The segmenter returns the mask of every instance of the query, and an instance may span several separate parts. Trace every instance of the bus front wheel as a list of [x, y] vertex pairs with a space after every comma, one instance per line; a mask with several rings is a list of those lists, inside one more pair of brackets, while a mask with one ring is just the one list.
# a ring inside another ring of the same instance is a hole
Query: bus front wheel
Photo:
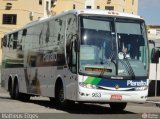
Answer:
[[61, 106], [61, 108], [66, 106], [67, 102], [67, 101], [64, 96], [64, 91], [63, 84], [59, 84], [57, 88], [56, 89], [56, 98], [55, 98], [57, 103], [60, 108]]
[[127, 103], [123, 102], [125, 103], [117, 103], [116, 102], [108, 104], [110, 105], [111, 110], [122, 111], [124, 110], [127, 105]]
[[63, 84], [62, 83], [58, 83], [58, 85], [56, 85], [56, 89], [54, 102], [56, 102], [56, 105], [60, 108], [66, 108], [71, 107], [67, 105], [71, 105], [76, 104], [72, 101], [66, 100], [64, 96], [64, 91]]

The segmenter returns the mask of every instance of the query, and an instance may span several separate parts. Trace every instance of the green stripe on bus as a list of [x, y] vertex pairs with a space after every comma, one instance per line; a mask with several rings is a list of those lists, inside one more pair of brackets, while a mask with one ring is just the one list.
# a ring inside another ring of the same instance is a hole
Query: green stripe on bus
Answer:
[[85, 81], [84, 83], [89, 84], [91, 84], [94, 79], [94, 77], [88, 77]]
[[89, 77], [88, 77], [84, 83], [88, 84], [97, 85], [101, 80], [101, 78]]
[[92, 82], [93, 85], [97, 85], [101, 80], [101, 78], [94, 78], [94, 80]]

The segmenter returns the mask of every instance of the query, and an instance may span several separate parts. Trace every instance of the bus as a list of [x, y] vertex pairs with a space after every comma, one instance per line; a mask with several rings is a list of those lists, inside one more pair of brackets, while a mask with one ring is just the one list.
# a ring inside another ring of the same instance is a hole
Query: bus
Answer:
[[151, 71], [149, 75], [149, 89], [148, 96], [159, 96], [160, 94], [160, 74], [157, 72], [160, 72], [160, 62], [159, 64], [160, 58], [160, 39], [152, 39], [154, 40], [149, 40], [149, 47], [150, 63], [150, 71]]
[[145, 21], [140, 17], [132, 14], [116, 12], [117, 11], [97, 10], [69, 10], [58, 15], [36, 21], [28, 24], [22, 28], [5, 34], [2, 43], [3, 54], [2, 67], [2, 85], [9, 93], [12, 99], [19, 99], [28, 100], [32, 96], [45, 96], [50, 98], [50, 100], [55, 101], [59, 106], [63, 106], [72, 102], [86, 103], [106, 103], [110, 105], [111, 109], [124, 110], [128, 102], [138, 102], [142, 103], [146, 101], [148, 94], [149, 59], [148, 41], [146, 33]]

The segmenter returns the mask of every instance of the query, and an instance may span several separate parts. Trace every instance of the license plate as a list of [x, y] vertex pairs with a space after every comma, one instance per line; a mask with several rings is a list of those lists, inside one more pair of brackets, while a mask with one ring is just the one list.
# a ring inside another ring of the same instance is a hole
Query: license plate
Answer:
[[111, 95], [111, 98], [109, 99], [114, 100], [122, 100], [122, 95]]

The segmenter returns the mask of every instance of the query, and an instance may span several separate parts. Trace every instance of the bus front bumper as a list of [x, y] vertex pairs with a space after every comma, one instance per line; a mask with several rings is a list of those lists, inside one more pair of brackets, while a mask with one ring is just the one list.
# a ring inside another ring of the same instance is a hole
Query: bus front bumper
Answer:
[[79, 93], [78, 91], [77, 101], [82, 102], [97, 102], [101, 103], [102, 101], [102, 103], [113, 102], [135, 102], [142, 103], [146, 102], [148, 94], [148, 90], [136, 91], [117, 91], [119, 90], [113, 91], [105, 90], [95, 89], [91, 89], [80, 87], [79, 88]]

